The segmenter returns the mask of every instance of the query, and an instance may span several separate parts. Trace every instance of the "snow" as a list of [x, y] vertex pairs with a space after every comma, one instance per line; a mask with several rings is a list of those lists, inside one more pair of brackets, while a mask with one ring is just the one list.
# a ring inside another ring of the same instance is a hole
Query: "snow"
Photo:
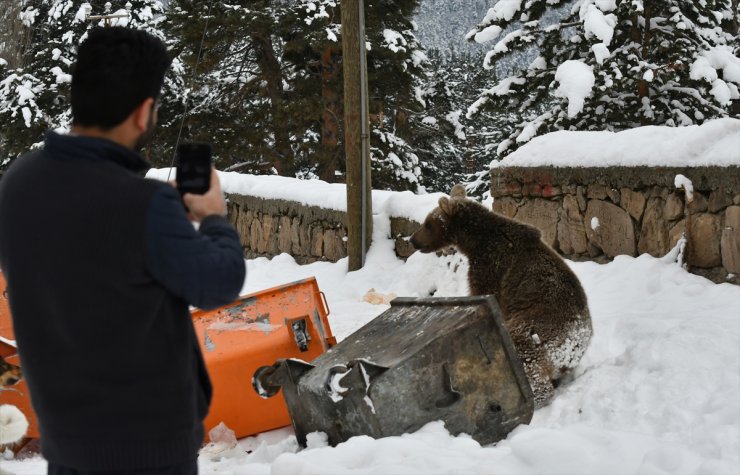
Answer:
[[[304, 205], [346, 212], [346, 187], [342, 184], [332, 184], [319, 180], [301, 180], [294, 178], [275, 176], [258, 176], [241, 174], [236, 172], [218, 172], [224, 193], [242, 194], [267, 199], [279, 199], [298, 202]], [[417, 195], [409, 191], [403, 192], [394, 192], [374, 189], [372, 195], [374, 213], [407, 218], [422, 223], [427, 214], [444, 194], [440, 193]], [[175, 169], [151, 169], [146, 176], [167, 181], [175, 180]]]
[[383, 29], [383, 35], [385, 43], [384, 46], [394, 52], [405, 52], [407, 43], [403, 35], [396, 31], [389, 29]]
[[538, 56], [530, 63], [527, 69], [530, 70], [543, 70], [547, 68], [547, 63], [545, 58], [541, 56]]
[[462, 114], [462, 110], [457, 110], [449, 113], [445, 116], [446, 120], [455, 127], [455, 135], [458, 139], [462, 140], [466, 140], [466, 135], [464, 131], [464, 125], [460, 122], [460, 118]]
[[694, 125], [682, 127], [648, 126], [618, 132], [600, 131], [557, 131], [535, 138], [502, 160], [492, 162], [491, 167], [520, 166], [524, 167], [545, 166], [568, 167], [648, 166], [671, 167], [726, 166], [740, 166], [740, 119], [723, 118], [705, 122], [701, 126]]
[[677, 174], [674, 179], [674, 185], [676, 189], [684, 189], [688, 202], [691, 202], [693, 199], [693, 184], [691, 180], [681, 174]]
[[597, 43], [592, 46], [592, 50], [594, 54], [596, 60], [599, 65], [603, 64], [603, 61], [610, 56], [610, 52], [607, 46], [603, 43]]
[[488, 96], [494, 95], [497, 96], [501, 96], [511, 94], [514, 92], [511, 88], [512, 85], [522, 85], [526, 83], [526, 79], [521, 77], [508, 77], [501, 81], [493, 87], [483, 92], [480, 98], [475, 101], [468, 109], [466, 113], [466, 118], [471, 119], [488, 100]]
[[490, 25], [479, 32], [475, 32], [472, 36], [477, 43], [481, 44], [498, 38], [503, 31], [503, 29], [497, 25]]
[[23, 107], [21, 110], [24, 120], [25, 125], [27, 128], [31, 128], [32, 114], [31, 110], [27, 107]]
[[612, 14], [606, 15], [594, 4], [586, 1], [582, 6], [579, 14], [584, 26], [584, 30], [587, 37], [595, 36], [607, 46], [610, 44], [614, 33], [614, 28], [616, 24], [616, 16]]
[[36, 18], [39, 14], [39, 10], [29, 6], [26, 10], [20, 13], [19, 17], [24, 25], [27, 27], [31, 27], [35, 22]]
[[567, 98], [568, 102], [568, 116], [572, 118], [579, 114], [583, 109], [585, 100], [591, 93], [595, 83], [595, 79], [592, 67], [581, 61], [575, 60], [569, 60], [562, 63], [558, 68], [555, 75], [555, 80], [559, 82], [559, 86], [555, 92], [555, 96]]
[[481, 23], [483, 24], [487, 24], [491, 22], [504, 20], [505, 21], [510, 21], [521, 8], [522, 0], [500, 0], [491, 8], [490, 8]]
[[[737, 91], [737, 85], [740, 85], [740, 58], [734, 55], [731, 48], [725, 45], [715, 47], [702, 53], [690, 66], [690, 78], [694, 80], [702, 80], [712, 84], [712, 88], [710, 92], [721, 105], [728, 105], [731, 99], [736, 99], [740, 98]], [[718, 71], [722, 71], [722, 77], [721, 79]]]
[[[619, 256], [609, 264], [567, 262], [580, 279], [588, 296], [595, 337], [575, 371], [575, 380], [558, 388], [552, 404], [536, 411], [530, 424], [519, 427], [501, 443], [482, 447], [467, 435], [451, 436], [440, 421], [432, 421], [413, 434], [375, 439], [360, 435], [332, 449], [323, 434], [309, 434], [308, 448], [300, 450], [290, 427], [242, 439], [234, 447], [224, 427], [214, 436], [223, 450], [205, 447], [199, 458], [200, 473], [229, 475], [306, 473], [363, 474], [560, 473], [567, 474], [640, 473], [738, 474], [740, 466], [740, 288], [730, 284], [716, 284], [686, 272], [677, 261], [678, 248], [664, 258]], [[334, 334], [340, 341], [388, 308], [362, 300], [371, 287], [380, 293], [414, 297], [466, 295], [468, 262], [460, 255], [413, 254], [405, 263], [395, 256], [388, 215], [420, 217], [432, 209], [440, 195], [375, 192], [373, 242], [363, 269], [347, 273], [347, 260], [299, 265], [288, 255], [247, 260], [248, 274], [242, 293], [253, 292], [314, 275], [331, 308], [329, 319]], [[304, 203], [342, 209], [343, 186], [325, 183], [221, 173], [226, 192], [244, 190], [255, 196], [291, 199]], [[3, 461], [3, 469], [19, 475], [45, 473], [46, 463], [40, 458]], [[154, 170], [148, 175], [166, 178], [168, 170]]]

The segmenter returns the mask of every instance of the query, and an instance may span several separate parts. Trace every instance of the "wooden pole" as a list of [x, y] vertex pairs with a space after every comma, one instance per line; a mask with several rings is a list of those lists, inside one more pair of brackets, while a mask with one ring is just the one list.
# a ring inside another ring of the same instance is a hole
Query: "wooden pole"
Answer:
[[370, 245], [372, 233], [372, 204], [369, 145], [369, 125], [364, 20], [364, 0], [341, 0], [341, 9], [344, 86], [345, 151], [346, 155], [347, 214], [349, 271], [359, 270], [364, 264], [365, 254]]

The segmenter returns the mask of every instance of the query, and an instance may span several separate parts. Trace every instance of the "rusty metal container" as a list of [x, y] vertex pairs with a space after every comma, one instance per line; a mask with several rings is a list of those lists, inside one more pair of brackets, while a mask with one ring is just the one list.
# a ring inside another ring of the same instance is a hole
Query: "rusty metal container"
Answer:
[[451, 434], [467, 433], [483, 445], [503, 439], [517, 425], [530, 422], [533, 412], [533, 394], [494, 297], [464, 297], [458, 298], [395, 299], [388, 310], [309, 364], [295, 359], [281, 359], [273, 365], [260, 368], [255, 374], [255, 390], [265, 397], [276, 395], [281, 387], [298, 441], [305, 446], [307, 434], [316, 431], [327, 433], [330, 443], [335, 445], [357, 435], [366, 435], [377, 438], [412, 432], [431, 421], [442, 420]]

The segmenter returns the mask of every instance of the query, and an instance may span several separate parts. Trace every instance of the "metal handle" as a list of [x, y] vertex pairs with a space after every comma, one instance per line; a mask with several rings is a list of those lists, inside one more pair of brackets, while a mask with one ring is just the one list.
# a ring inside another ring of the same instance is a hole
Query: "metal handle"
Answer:
[[326, 316], [330, 315], [330, 311], [326, 297], [323, 291], [319, 291], [319, 293], [321, 297], [322, 305], [323, 305]]

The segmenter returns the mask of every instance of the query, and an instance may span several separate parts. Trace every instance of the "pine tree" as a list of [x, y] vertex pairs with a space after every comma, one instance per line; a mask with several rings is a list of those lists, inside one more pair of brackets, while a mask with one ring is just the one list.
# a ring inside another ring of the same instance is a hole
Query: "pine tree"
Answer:
[[518, 51], [534, 50], [538, 54], [531, 64], [488, 88], [467, 111], [470, 118], [482, 111], [507, 111], [520, 114], [522, 118], [511, 135], [496, 144], [498, 157], [504, 156], [537, 135], [557, 130], [620, 130], [648, 124], [676, 126], [699, 124], [706, 120], [727, 115], [732, 101], [739, 100], [740, 62], [737, 55], [738, 39], [731, 26], [737, 17], [737, 2], [733, 0], [705, 0], [694, 2], [675, 0], [580, 0], [573, 2], [561, 0], [502, 0], [494, 5], [480, 24], [468, 34], [469, 39], [480, 42], [499, 40], [485, 58], [484, 67], [492, 68], [496, 61]]
[[[221, 166], [245, 172], [320, 178], [327, 181], [341, 180], [344, 171], [342, 50], [339, 0], [306, 0], [294, 1], [265, 0], [222, 3], [179, 0], [171, 3], [167, 30], [170, 36], [180, 38], [175, 46], [186, 68], [185, 78], [192, 76], [196, 62], [199, 67], [187, 98], [189, 105], [184, 135], [206, 137], [214, 141]], [[366, 4], [371, 115], [374, 130], [371, 140], [375, 186], [382, 188], [416, 188], [419, 183], [420, 170], [418, 159], [409, 142], [414, 135], [414, 122], [409, 117], [423, 108], [417, 91], [426, 60], [414, 36], [410, 18], [419, 0], [376, 0]], [[197, 60], [200, 41], [204, 44], [201, 59]]]
[[[81, 2], [69, 0], [23, 0], [20, 4], [20, 17], [25, 29], [22, 33], [29, 35], [29, 42], [16, 69], [0, 68], [0, 129], [3, 130], [0, 149], [3, 153], [2, 166], [7, 167], [11, 161], [34, 145], [42, 142], [45, 131], [52, 129], [66, 130], [70, 128], [71, 114], [68, 100], [71, 68], [75, 60], [77, 48], [91, 27], [106, 25], [102, 20], [94, 22], [88, 20], [86, 16], [89, 10], [93, 15], [105, 13], [104, 1]], [[157, 27], [162, 17], [162, 5], [160, 1], [148, 0], [128, 0], [131, 14], [121, 5], [110, 13], [128, 16], [109, 20], [109, 24], [145, 29], [163, 38]]]

